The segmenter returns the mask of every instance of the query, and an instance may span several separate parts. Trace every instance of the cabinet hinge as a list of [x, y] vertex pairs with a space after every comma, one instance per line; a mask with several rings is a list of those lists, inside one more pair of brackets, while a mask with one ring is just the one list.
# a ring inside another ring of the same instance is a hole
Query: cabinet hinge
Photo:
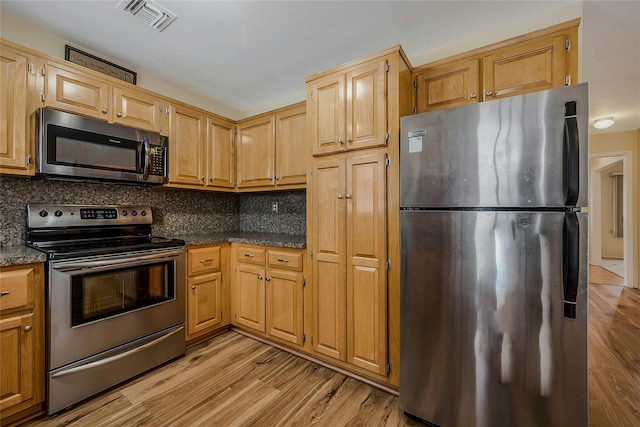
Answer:
[[40, 74], [43, 76], [47, 75], [46, 74], [46, 69], [43, 65], [41, 68], [40, 66]]
[[571, 50], [571, 40], [567, 38], [565, 41], [565, 50], [568, 52], [572, 51]]
[[40, 96], [41, 102], [43, 102], [44, 104], [45, 100], [45, 96], [44, 92], [41, 92]]
[[417, 80], [416, 78], [413, 82], [413, 88], [416, 89], [417, 89]]
[[417, 109], [415, 106], [413, 109], [413, 114], [417, 114]]
[[389, 63], [387, 63], [386, 66], [386, 71], [388, 74], [391, 70], [391, 67]]
[[387, 142], [389, 142], [390, 138], [390, 134], [387, 130], [385, 138], [386, 143]]
[[385, 160], [385, 163], [386, 167], [390, 167], [391, 165], [391, 160], [388, 156]]
[[27, 157], [27, 161], [26, 162], [29, 167], [32, 163], [32, 155], [29, 154]]
[[302, 284], [303, 288], [306, 287], [306, 278], [303, 278], [302, 280]]
[[392, 367], [390, 363], [386, 365], [386, 373], [387, 375], [390, 374], [391, 370]]
[[34, 68], [33, 63], [29, 62], [28, 65], [28, 74], [33, 74], [33, 72]]
[[565, 86], [567, 86], [571, 85], [571, 77], [570, 75], [566, 75], [565, 78]]
[[313, 251], [311, 251], [310, 254], [311, 260], [313, 260]]
[[314, 343], [314, 339], [312, 335], [311, 340], [311, 344], [313, 347]]
[[165, 111], [167, 115], [169, 115], [171, 111], [170, 106], [167, 106]]
[[391, 261], [389, 260], [387, 260], [386, 266], [387, 270], [391, 270]]
[[304, 345], [306, 341], [306, 336], [303, 332], [302, 337], [302, 344]]

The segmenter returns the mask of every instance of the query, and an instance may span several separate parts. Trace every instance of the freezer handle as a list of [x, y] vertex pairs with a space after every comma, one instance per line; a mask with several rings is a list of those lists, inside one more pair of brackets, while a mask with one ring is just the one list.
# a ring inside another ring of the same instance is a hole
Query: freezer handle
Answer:
[[565, 216], [563, 228], [563, 281], [564, 317], [575, 319], [577, 310], [577, 298], [579, 283], [580, 251], [579, 246], [580, 232], [577, 214], [573, 212], [567, 212]]
[[564, 132], [563, 141], [564, 171], [563, 180], [565, 196], [565, 206], [574, 206], [577, 204], [580, 184], [579, 157], [579, 138], [577, 118], [577, 106], [575, 101], [565, 102]]

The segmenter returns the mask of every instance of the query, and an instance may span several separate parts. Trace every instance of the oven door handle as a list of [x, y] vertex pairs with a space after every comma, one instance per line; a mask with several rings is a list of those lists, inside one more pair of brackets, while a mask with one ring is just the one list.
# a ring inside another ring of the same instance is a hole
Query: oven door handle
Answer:
[[53, 269], [61, 271], [96, 268], [101, 267], [107, 267], [124, 266], [138, 264], [145, 261], [161, 261], [181, 255], [183, 253], [183, 249], [180, 250], [166, 251], [159, 254], [158, 253], [146, 255], [119, 257], [102, 260], [84, 261], [80, 260], [55, 262], [52, 266]]
[[100, 366], [125, 358], [145, 350], [146, 349], [152, 347], [179, 332], [183, 332], [183, 328], [178, 328], [143, 345], [105, 359], [99, 360], [61, 371], [51, 375], [51, 378], [58, 378], [94, 368]]

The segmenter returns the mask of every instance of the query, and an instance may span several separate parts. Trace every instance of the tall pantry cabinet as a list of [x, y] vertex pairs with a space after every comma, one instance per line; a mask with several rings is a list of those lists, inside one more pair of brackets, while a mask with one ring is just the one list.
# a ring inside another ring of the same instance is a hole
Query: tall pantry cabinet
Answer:
[[311, 294], [310, 323], [311, 343], [314, 355], [383, 383], [398, 386], [399, 340], [399, 219], [398, 176], [400, 116], [411, 114], [411, 67], [400, 45], [307, 78], [307, 116], [309, 169], [307, 180], [307, 231]]

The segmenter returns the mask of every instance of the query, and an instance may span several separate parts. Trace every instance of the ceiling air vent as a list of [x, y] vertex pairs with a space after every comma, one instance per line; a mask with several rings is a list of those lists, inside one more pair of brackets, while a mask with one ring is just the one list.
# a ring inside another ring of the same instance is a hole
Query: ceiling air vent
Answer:
[[177, 15], [154, 2], [150, 0], [123, 0], [116, 6], [130, 13], [148, 25], [160, 31], [163, 30], [177, 18]]

